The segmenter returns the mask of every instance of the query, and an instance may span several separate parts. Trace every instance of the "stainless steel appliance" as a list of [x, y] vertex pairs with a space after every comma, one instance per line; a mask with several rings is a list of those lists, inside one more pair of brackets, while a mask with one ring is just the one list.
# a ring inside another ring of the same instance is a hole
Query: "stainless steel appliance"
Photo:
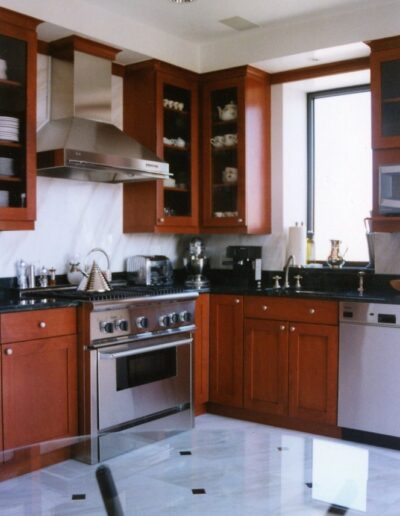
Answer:
[[379, 214], [391, 214], [395, 215], [400, 214], [400, 164], [392, 164], [390, 165], [381, 165], [379, 168]]
[[340, 309], [339, 389], [338, 412], [338, 425], [345, 428], [390, 436], [400, 437], [400, 384], [399, 380], [400, 362], [400, 305], [350, 302], [340, 302]]
[[138, 255], [127, 258], [126, 267], [128, 281], [132, 281], [135, 285], [155, 285], [159, 286], [164, 285], [171, 285], [173, 281], [173, 269], [170, 261], [167, 257], [159, 255], [150, 256]]
[[75, 50], [75, 38], [71, 37], [50, 43], [52, 59], [51, 74], [51, 119], [37, 134], [38, 166], [38, 174], [50, 177], [78, 180], [116, 183], [158, 178], [164, 179], [169, 177], [169, 165], [158, 157], [151, 151], [123, 132], [111, 123], [112, 83], [112, 61]]
[[209, 281], [205, 275], [209, 267], [209, 260], [205, 253], [205, 247], [203, 242], [200, 238], [196, 237], [190, 241], [188, 253], [184, 258], [184, 264], [188, 274], [185, 284], [190, 287], [198, 289], [203, 288], [209, 285]]
[[83, 301], [79, 309], [80, 339], [78, 352], [79, 360], [79, 430], [81, 435], [89, 435], [90, 439], [79, 447], [76, 458], [93, 464], [132, 449], [147, 442], [149, 431], [157, 430], [157, 438], [161, 438], [164, 432], [174, 432], [190, 429], [193, 425], [192, 394], [192, 334], [195, 329], [194, 312], [197, 293], [169, 287], [127, 287], [100, 293], [76, 291], [46, 291], [46, 297], [77, 299]]

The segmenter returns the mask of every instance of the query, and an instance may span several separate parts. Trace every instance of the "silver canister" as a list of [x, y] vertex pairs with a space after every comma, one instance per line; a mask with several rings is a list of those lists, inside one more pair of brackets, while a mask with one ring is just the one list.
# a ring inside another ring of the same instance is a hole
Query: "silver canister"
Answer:
[[28, 284], [28, 288], [34, 288], [35, 286], [36, 281], [35, 280], [35, 267], [33, 264], [29, 264], [27, 268]]

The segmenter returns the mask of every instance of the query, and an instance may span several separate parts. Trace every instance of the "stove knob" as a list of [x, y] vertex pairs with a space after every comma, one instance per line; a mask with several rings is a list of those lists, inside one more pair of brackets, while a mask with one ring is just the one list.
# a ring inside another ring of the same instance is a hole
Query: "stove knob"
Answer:
[[128, 321], [123, 319], [116, 321], [115, 326], [116, 328], [121, 330], [122, 331], [128, 331]]
[[169, 327], [171, 323], [170, 318], [168, 315], [164, 315], [159, 317], [159, 325], [162, 327]]
[[181, 322], [190, 322], [192, 319], [192, 315], [191, 313], [187, 311], [184, 311], [180, 313], [179, 317]]
[[179, 322], [180, 318], [178, 313], [174, 312], [175, 313], [171, 313], [169, 316], [171, 324], [175, 324]]
[[136, 318], [136, 324], [137, 328], [141, 329], [145, 329], [148, 328], [148, 318], [144, 316], [141, 316]]
[[102, 332], [109, 333], [113, 333], [114, 329], [114, 326], [112, 322], [101, 322], [100, 325], [100, 329]]

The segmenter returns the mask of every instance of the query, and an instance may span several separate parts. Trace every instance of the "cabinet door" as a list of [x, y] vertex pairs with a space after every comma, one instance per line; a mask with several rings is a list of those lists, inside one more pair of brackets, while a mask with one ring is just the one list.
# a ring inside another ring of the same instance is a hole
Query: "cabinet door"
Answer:
[[210, 334], [209, 329], [209, 294], [201, 294], [196, 302], [195, 318], [196, 324], [196, 330], [194, 338], [194, 400], [195, 414], [199, 415], [206, 412], [206, 403], [209, 398], [209, 338]]
[[5, 64], [5, 68], [0, 73], [0, 230], [33, 229], [36, 212], [36, 200], [35, 196], [36, 188], [36, 131], [35, 127], [36, 111], [36, 34], [34, 29], [38, 21], [5, 11], [0, 8], [0, 58]]
[[239, 296], [219, 295], [212, 295], [210, 302], [210, 401], [236, 407], [243, 407], [243, 298]]
[[301, 419], [330, 424], [336, 424], [337, 420], [338, 359], [338, 330], [336, 326], [306, 324], [302, 323], [290, 323], [289, 328], [289, 415]]
[[204, 203], [203, 226], [236, 227], [245, 225], [245, 207], [244, 190], [245, 186], [244, 111], [244, 88], [242, 80], [233, 79], [213, 82], [205, 85], [203, 91], [203, 110], [204, 122], [203, 126], [204, 142]]
[[9, 449], [47, 440], [76, 435], [77, 429], [77, 387], [76, 336], [64, 336], [2, 345], [2, 372], [4, 448]]
[[[371, 53], [371, 83], [372, 105], [372, 132], [373, 148], [400, 148], [400, 48], [390, 49]], [[400, 38], [398, 42], [400, 45]]]
[[172, 177], [168, 180], [138, 182], [124, 185], [124, 205], [123, 224], [124, 232], [197, 233], [199, 225], [198, 158], [198, 94], [197, 75], [158, 61], [151, 61], [128, 66], [124, 86], [124, 130], [130, 135], [152, 150], [161, 158], [168, 162]]
[[271, 414], [286, 414], [288, 402], [288, 336], [287, 323], [276, 321], [249, 319], [245, 319], [244, 348], [244, 408]]

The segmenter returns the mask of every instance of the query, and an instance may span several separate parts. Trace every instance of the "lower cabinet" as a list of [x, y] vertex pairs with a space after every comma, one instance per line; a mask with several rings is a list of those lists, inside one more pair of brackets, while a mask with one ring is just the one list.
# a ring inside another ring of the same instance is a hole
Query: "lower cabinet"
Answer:
[[[57, 450], [57, 445], [45, 455], [39, 446], [33, 446], [38, 443], [77, 435], [77, 363], [76, 308], [58, 308], [53, 309], [1, 314], [0, 318], [1, 332], [1, 376], [2, 434], [1, 445], [4, 451], [4, 464], [0, 475], [1, 479], [21, 474], [68, 457], [68, 449]], [[13, 449], [28, 446], [25, 450], [9, 453]]]
[[[213, 411], [216, 405], [239, 409], [238, 417], [248, 417], [281, 426], [296, 427], [310, 431], [333, 427], [337, 424], [338, 361], [338, 306], [336, 302], [307, 299], [248, 296], [243, 297], [212, 295], [210, 306], [210, 399]], [[236, 415], [231, 411], [226, 415]]]
[[210, 301], [210, 384], [209, 401], [233, 407], [243, 407], [243, 296], [212, 295]]
[[194, 410], [196, 416], [206, 412], [206, 404], [209, 399], [209, 310], [209, 306], [210, 294], [201, 294], [196, 302], [195, 316], [196, 328], [194, 339], [194, 365], [193, 369], [194, 377]]

